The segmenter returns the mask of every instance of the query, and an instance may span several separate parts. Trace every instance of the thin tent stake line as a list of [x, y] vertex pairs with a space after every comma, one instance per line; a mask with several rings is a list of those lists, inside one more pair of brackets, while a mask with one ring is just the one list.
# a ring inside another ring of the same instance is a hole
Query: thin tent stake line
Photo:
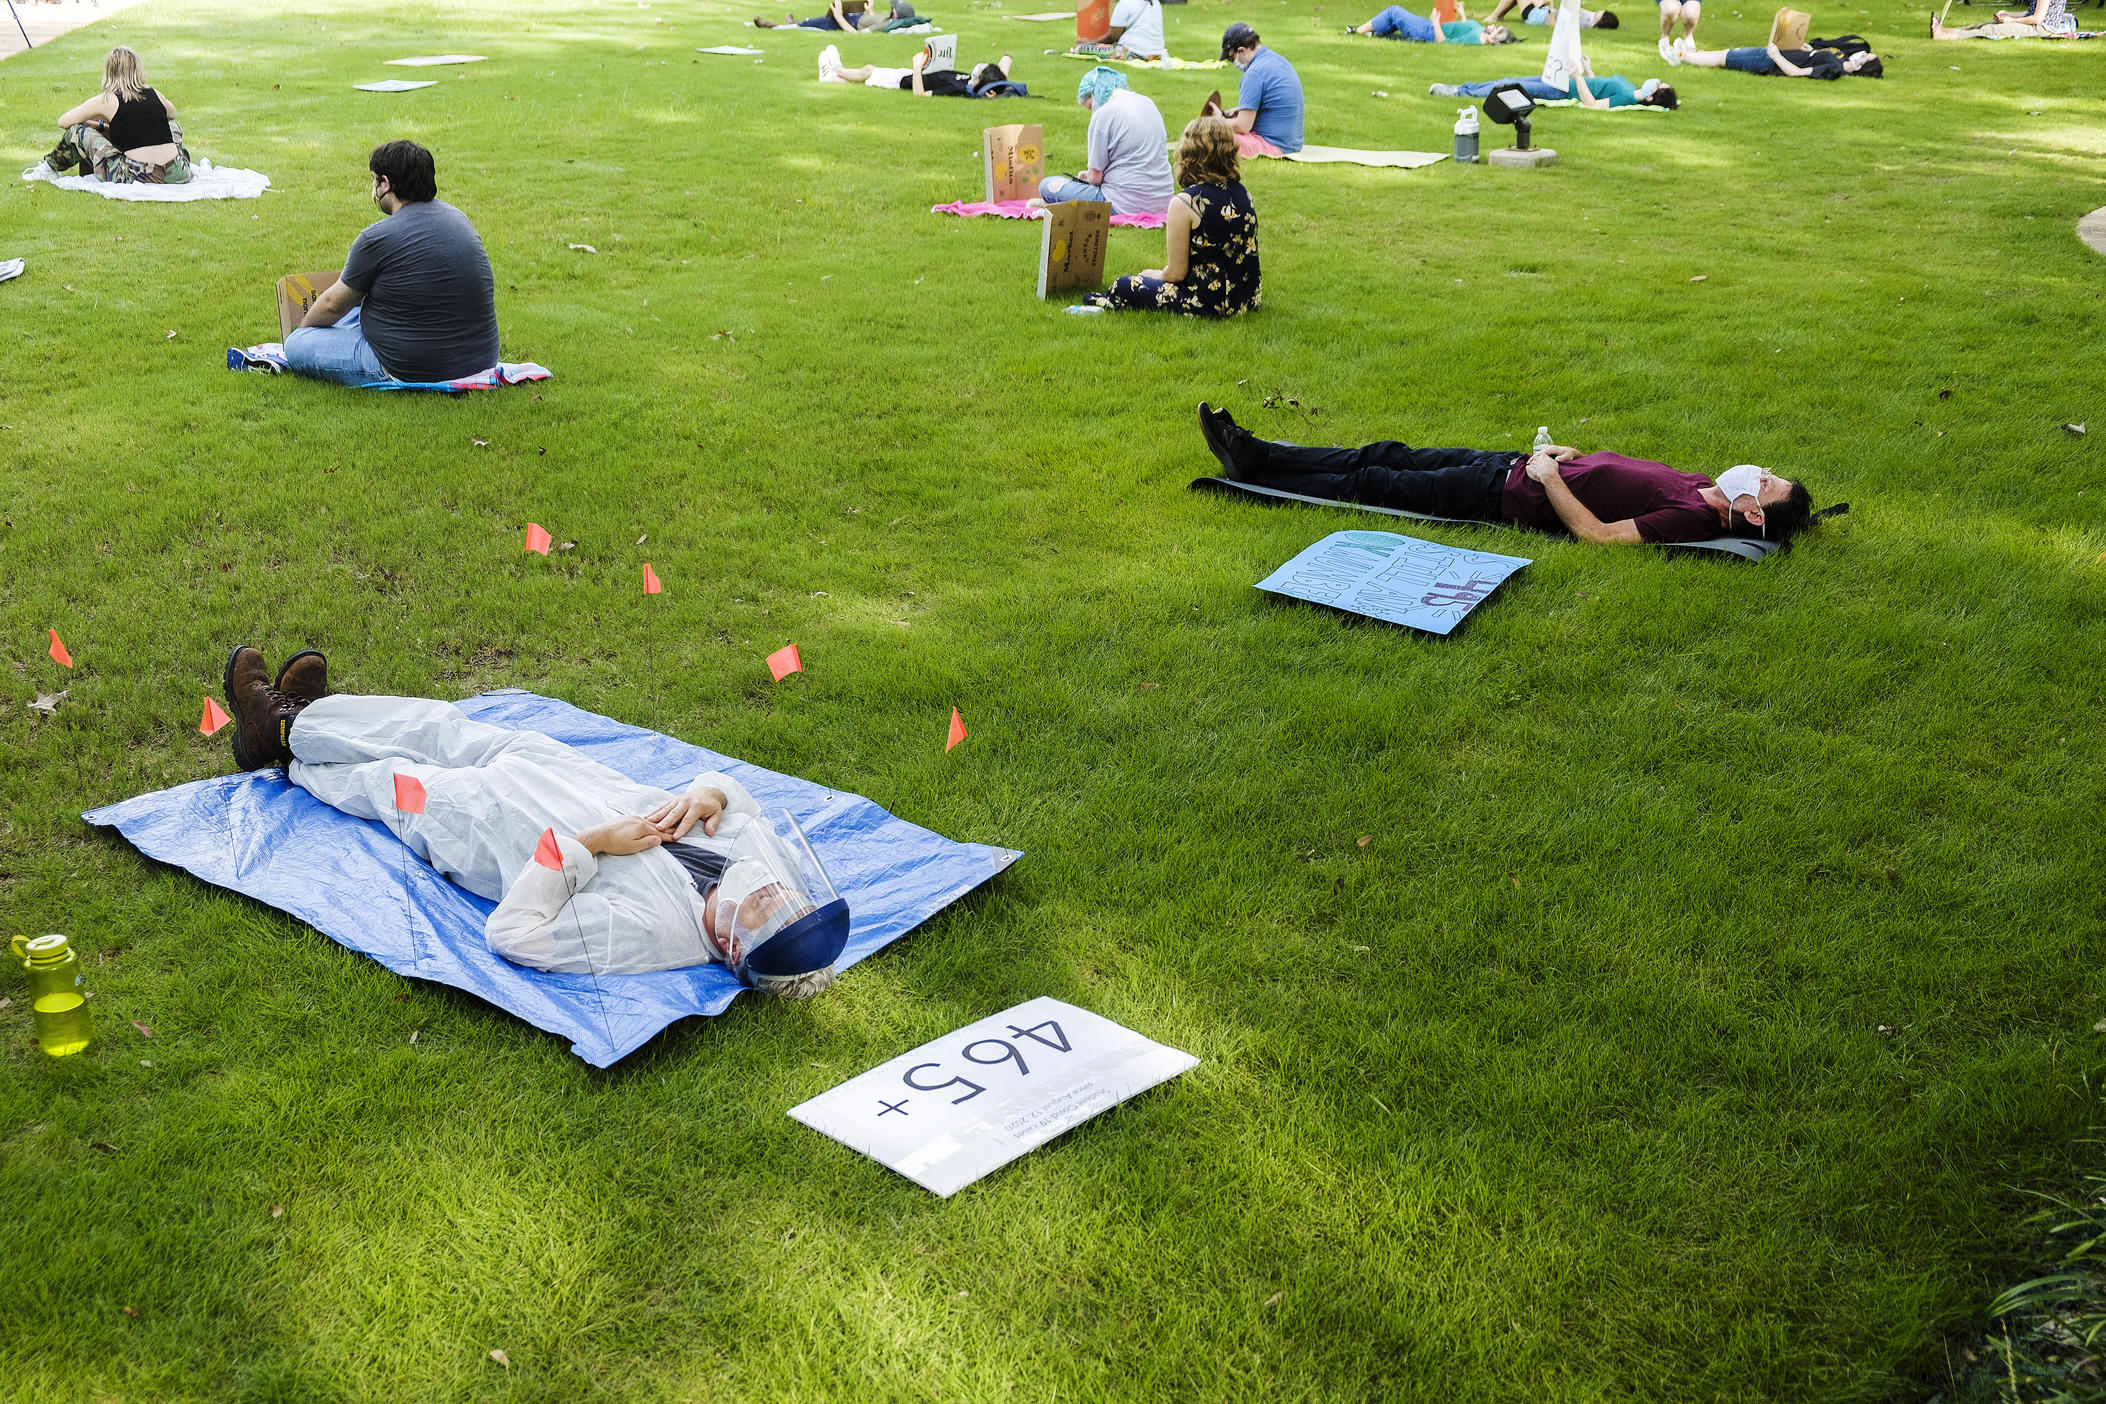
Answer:
[[30, 40], [25, 27], [14, 4], [14, 0], [7, 0], [9, 9], [24, 40], [26, 49], [33, 49], [34, 45]]

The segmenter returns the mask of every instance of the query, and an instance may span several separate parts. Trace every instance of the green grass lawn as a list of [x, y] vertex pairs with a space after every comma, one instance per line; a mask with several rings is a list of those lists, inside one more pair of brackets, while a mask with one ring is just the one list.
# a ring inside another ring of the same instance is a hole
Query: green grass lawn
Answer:
[[[1006, 21], [985, 0], [929, 0], [971, 61], [1009, 49], [1038, 100], [985, 105], [817, 85], [813, 33], [757, 34], [725, 3], [274, 5], [157, 0], [0, 67], [0, 157], [28, 166], [121, 38], [179, 106], [195, 153], [273, 176], [263, 200], [147, 208], [16, 183], [0, 195], [0, 255], [30, 262], [0, 293], [1, 916], [6, 931], [69, 931], [87, 957], [100, 1042], [64, 1062], [37, 1053], [16, 969], [0, 989], [0, 1400], [1922, 1399], [2029, 1245], [2024, 1187], [2072, 1184], [2100, 1073], [2102, 525], [2098, 390], [2099, 262], [2071, 224], [2103, 203], [2102, 44], [1928, 44], [1916, 8], [1816, 12], [1815, 32], [1872, 35], [1891, 76], [1828, 85], [1678, 69], [1678, 114], [1547, 113], [1552, 170], [1256, 168], [1266, 306], [1234, 324], [1066, 315], [1035, 301], [1036, 229], [924, 213], [980, 191], [979, 127], [1042, 120], [1055, 170], [1081, 164], [1080, 64], [1040, 55], [1072, 31]], [[196, 719], [237, 641], [328, 650], [341, 687], [448, 697], [520, 685], [872, 798], [943, 834], [1026, 849], [1013, 870], [804, 1005], [756, 1002], [676, 1026], [607, 1073], [475, 998], [396, 977], [288, 918], [149, 863], [79, 811], [231, 768]], [[1262, 596], [1249, 586], [1323, 532], [1368, 521], [1195, 496], [1201, 397], [1284, 439], [1524, 445], [1535, 429], [1704, 471], [1757, 461], [1855, 509], [1762, 567], [1457, 529], [1431, 534], [1536, 560], [1445, 643]], [[453, 399], [389, 397], [225, 372], [222, 348], [273, 338], [272, 279], [336, 265], [370, 210], [365, 152], [396, 135], [422, 140], [495, 261], [506, 354], [551, 366], [546, 385]], [[1082, 1004], [1204, 1061], [946, 1202], [787, 1119], [787, 1107], [926, 1039], [1040, 993]], [[1173, 8], [1172, 51], [1202, 59], [1231, 15], [1252, 20], [1305, 76], [1315, 143], [1446, 150], [1454, 109], [1425, 84], [1535, 71], [1544, 47], [1438, 50], [1341, 36], [1368, 4]], [[390, 57], [455, 50], [491, 56], [404, 96], [352, 92]], [[1589, 41], [1600, 72], [1659, 75], [1649, 13]], [[1177, 127], [1227, 74], [1135, 74]], [[1767, 15], [1713, 0], [1704, 41], [1759, 43]], [[1119, 230], [1114, 271], [1156, 264], [1160, 235]], [[852, 37], [848, 60], [903, 64], [915, 40]], [[518, 549], [528, 519], [578, 545], [545, 561]], [[794, 639], [809, 672], [776, 687], [761, 657]], [[52, 626], [79, 664], [63, 676], [43, 652]], [[746, 40], [764, 62], [694, 54]], [[942, 752], [953, 703], [973, 737]]]

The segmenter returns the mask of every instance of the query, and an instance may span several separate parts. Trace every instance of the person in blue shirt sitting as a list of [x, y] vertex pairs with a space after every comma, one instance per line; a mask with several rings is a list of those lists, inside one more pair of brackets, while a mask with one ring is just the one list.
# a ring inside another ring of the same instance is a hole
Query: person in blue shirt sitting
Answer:
[[1255, 29], [1241, 21], [1231, 24], [1222, 37], [1221, 58], [1233, 61], [1242, 72], [1237, 109], [1223, 110], [1219, 91], [1210, 96], [1201, 115], [1224, 117], [1236, 131], [1240, 155], [1281, 157], [1303, 149], [1304, 99], [1299, 77], [1290, 63], [1275, 52], [1263, 46]]

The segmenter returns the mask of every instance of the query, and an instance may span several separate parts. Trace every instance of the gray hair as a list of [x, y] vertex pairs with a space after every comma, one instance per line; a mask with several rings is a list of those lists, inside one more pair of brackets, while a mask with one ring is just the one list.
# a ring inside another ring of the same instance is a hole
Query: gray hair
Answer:
[[810, 998], [822, 993], [834, 983], [835, 975], [834, 969], [830, 966], [819, 970], [795, 976], [772, 976], [755, 973], [753, 977], [756, 989], [765, 994], [794, 999]]

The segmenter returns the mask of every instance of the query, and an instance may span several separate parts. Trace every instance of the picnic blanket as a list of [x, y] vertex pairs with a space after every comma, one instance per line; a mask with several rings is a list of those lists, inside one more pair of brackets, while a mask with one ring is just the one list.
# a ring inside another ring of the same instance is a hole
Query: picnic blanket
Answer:
[[[1078, 51], [1072, 49], [1063, 52], [1061, 56], [1098, 63], [1113, 63], [1129, 67], [1168, 70], [1210, 70], [1231, 67], [1231, 61], [1220, 59], [1192, 61], [1169, 56], [1159, 59], [1114, 58], [1102, 53]], [[1070, 14], [1059, 18], [1073, 18]]]
[[1588, 107], [1571, 98], [1546, 100], [1535, 100], [1534, 105], [1539, 108], [1577, 108], [1591, 112], [1625, 113], [1630, 112], [1648, 112], [1667, 113], [1669, 109], [1648, 103], [1633, 103], [1618, 107]]
[[155, 202], [182, 202], [211, 199], [255, 199], [272, 186], [269, 177], [257, 170], [215, 167], [208, 159], [194, 162], [192, 180], [182, 184], [110, 183], [95, 176], [57, 175], [44, 160], [22, 173], [23, 181], [46, 181], [61, 189], [92, 192], [109, 199]]
[[[1498, 527], [1508, 530], [1526, 530], [1513, 524], [1475, 519], [1460, 519], [1408, 511], [1403, 509], [1298, 494], [1275, 488], [1218, 477], [1202, 477], [1191, 482], [1189, 489], [1242, 498], [1267, 505], [1303, 505], [1355, 511], [1443, 524]], [[1671, 543], [1646, 543], [1660, 549], [1698, 551], [1756, 562], [1784, 548], [1782, 543], [1753, 538], [1724, 536], [1702, 541]], [[1846, 503], [1825, 510], [1820, 516], [1836, 515], [1849, 509]]]
[[757, 48], [733, 45], [721, 45], [701, 48], [696, 52], [711, 54], [749, 56], [763, 54], [763, 50]]
[[[608, 1067], [681, 1018], [723, 1013], [743, 987], [726, 968], [714, 964], [639, 975], [601, 976], [541, 972], [512, 964], [489, 950], [483, 930], [493, 904], [449, 882], [412, 854], [386, 827], [325, 806], [274, 768], [201, 780], [139, 796], [83, 815], [88, 824], [114, 828], [145, 855], [287, 912], [337, 942], [402, 974], [461, 988], [571, 1042], [573, 1052], [595, 1066]], [[850, 940], [835, 969], [846, 969], [900, 937], [1012, 864], [1019, 851], [954, 841], [899, 819], [866, 798], [772, 771], [528, 692], [507, 689], [464, 700], [458, 706], [476, 721], [545, 733], [641, 783], [678, 789], [703, 770], [722, 770], [740, 781], [766, 809], [786, 808], [795, 816], [852, 912]]]
[[1268, 158], [1315, 164], [1350, 163], [1364, 166], [1412, 169], [1430, 165], [1449, 158], [1448, 154], [1410, 151], [1381, 151], [1311, 145], [1305, 145], [1300, 151]]
[[[1039, 219], [1044, 217], [1044, 209], [1031, 209], [1025, 200], [960, 202], [931, 206], [931, 213], [970, 218], [991, 215], [1006, 219]], [[1113, 214], [1108, 222], [1115, 226], [1153, 229], [1165, 226], [1167, 216], [1142, 212], [1138, 214]]]
[[376, 92], [404, 92], [437, 85], [435, 80], [414, 81], [410, 80], [390, 79], [369, 83], [352, 85], [357, 90]]
[[[470, 376], [444, 382], [407, 382], [392, 380], [374, 382], [357, 388], [388, 391], [413, 390], [455, 393], [488, 389], [551, 378], [551, 372], [536, 362], [500, 363], [496, 367]], [[290, 368], [282, 343], [271, 342], [245, 348], [227, 348], [227, 369], [270, 374], [287, 373]]]
[[413, 66], [417, 67], [465, 64], [486, 61], [486, 57], [477, 55], [440, 55], [436, 56], [415, 56], [385, 61], [389, 66]]

